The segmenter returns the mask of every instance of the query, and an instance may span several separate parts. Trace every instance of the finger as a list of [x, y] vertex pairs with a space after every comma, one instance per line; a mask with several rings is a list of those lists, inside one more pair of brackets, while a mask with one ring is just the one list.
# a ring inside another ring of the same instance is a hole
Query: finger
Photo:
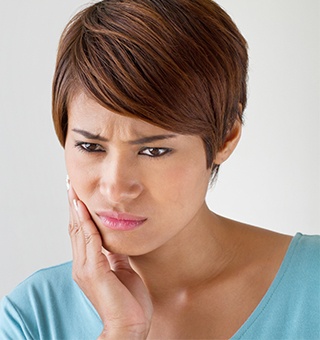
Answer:
[[78, 216], [81, 229], [85, 241], [86, 253], [86, 263], [91, 266], [98, 268], [101, 266], [104, 270], [111, 271], [109, 263], [106, 257], [102, 251], [102, 241], [100, 233], [94, 222], [91, 217], [91, 216], [86, 207], [82, 201], [78, 200], [77, 203], [77, 207], [76, 211]]
[[78, 229], [79, 227], [79, 223], [78, 219], [79, 219], [75, 210], [75, 203], [78, 199], [78, 197], [75, 192], [73, 188], [70, 183], [68, 193], [69, 210], [70, 218], [70, 228], [73, 229]]
[[106, 253], [111, 267], [113, 271], [120, 271], [122, 270], [130, 272], [134, 270], [132, 268], [130, 265], [127, 255], [117, 254], [107, 251]]
[[81, 229], [81, 225], [79, 217], [77, 211], [77, 202], [78, 198], [71, 184], [68, 191], [69, 209], [70, 218], [69, 223], [69, 233], [71, 241], [74, 265], [83, 265], [86, 261], [86, 246], [85, 239], [83, 233]]
[[94, 263], [102, 260], [106, 261], [105, 255], [102, 252], [102, 242], [100, 234], [88, 210], [85, 205], [78, 197], [73, 188], [71, 184], [69, 186], [69, 202], [71, 214], [71, 231], [72, 241], [74, 246], [75, 254], [78, 258], [83, 257], [83, 262], [85, 263], [90, 262]]

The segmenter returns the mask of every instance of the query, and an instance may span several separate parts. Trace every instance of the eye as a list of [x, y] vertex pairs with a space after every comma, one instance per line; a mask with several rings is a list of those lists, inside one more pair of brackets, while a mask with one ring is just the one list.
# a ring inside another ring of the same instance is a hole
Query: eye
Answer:
[[167, 148], [158, 148], [146, 147], [148, 148], [143, 148], [139, 153], [139, 154], [144, 155], [155, 158], [158, 157], [160, 157], [172, 151], [171, 149]]
[[81, 151], [90, 152], [88, 153], [99, 152], [103, 152], [105, 151], [101, 145], [93, 143], [91, 143], [77, 142], [75, 146], [81, 150]]

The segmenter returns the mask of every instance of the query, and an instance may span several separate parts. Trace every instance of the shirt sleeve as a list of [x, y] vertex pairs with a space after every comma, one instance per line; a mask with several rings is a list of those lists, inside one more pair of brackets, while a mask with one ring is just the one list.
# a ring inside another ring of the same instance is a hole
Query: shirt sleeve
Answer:
[[15, 307], [8, 297], [4, 297], [1, 302], [0, 307], [0, 339], [7, 340], [32, 340], [30, 333], [19, 314], [19, 311]]

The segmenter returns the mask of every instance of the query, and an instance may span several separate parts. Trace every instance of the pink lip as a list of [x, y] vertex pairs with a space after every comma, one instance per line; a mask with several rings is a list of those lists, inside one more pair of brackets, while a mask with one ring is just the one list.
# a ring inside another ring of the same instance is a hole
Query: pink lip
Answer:
[[132, 230], [138, 227], [144, 223], [147, 219], [147, 218], [139, 216], [129, 214], [125, 213], [120, 213], [112, 211], [107, 211], [105, 212], [98, 212], [97, 214], [101, 221], [103, 225], [113, 230], [126, 231]]

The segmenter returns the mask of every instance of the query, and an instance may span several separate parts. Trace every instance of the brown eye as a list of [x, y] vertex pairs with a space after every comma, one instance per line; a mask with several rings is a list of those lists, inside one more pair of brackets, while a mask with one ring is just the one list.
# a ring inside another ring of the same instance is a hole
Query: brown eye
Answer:
[[173, 150], [166, 148], [145, 148], [141, 150], [139, 154], [144, 155], [155, 158], [158, 157], [160, 157], [168, 153]]
[[101, 145], [93, 143], [78, 143], [77, 142], [76, 147], [80, 148], [80, 150], [91, 153], [96, 152], [103, 152], [104, 150]]

